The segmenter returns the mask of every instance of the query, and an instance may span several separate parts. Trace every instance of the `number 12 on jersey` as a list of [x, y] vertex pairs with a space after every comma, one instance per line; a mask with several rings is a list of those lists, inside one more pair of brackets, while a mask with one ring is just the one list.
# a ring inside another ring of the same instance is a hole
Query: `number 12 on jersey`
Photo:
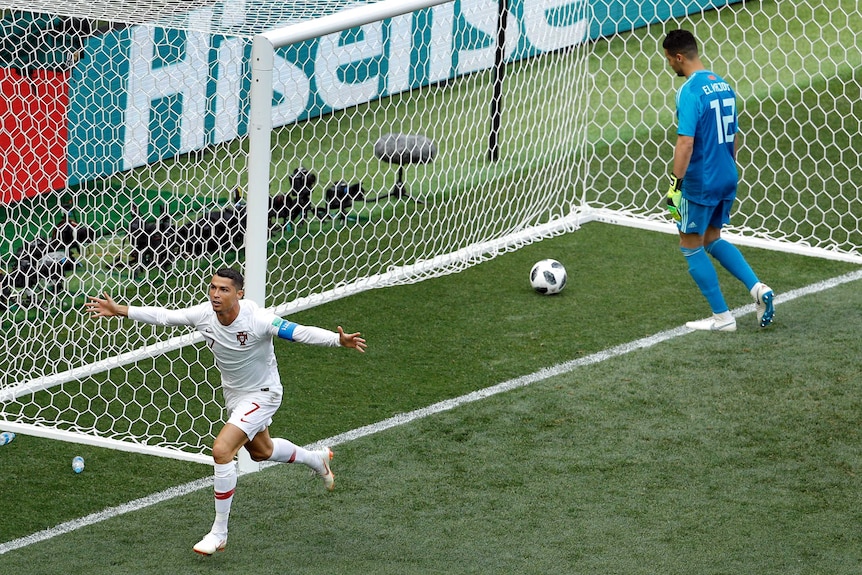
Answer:
[[734, 124], [735, 114], [735, 98], [725, 98], [720, 100], [710, 100], [710, 106], [715, 113], [716, 125], [716, 131], [719, 144], [733, 143], [735, 130], [732, 133], [731, 128]]

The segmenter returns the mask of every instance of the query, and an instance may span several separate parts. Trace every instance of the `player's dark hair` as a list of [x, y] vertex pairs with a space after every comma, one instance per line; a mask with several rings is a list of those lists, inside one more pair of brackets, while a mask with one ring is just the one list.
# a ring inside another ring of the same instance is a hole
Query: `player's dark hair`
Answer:
[[668, 32], [661, 46], [672, 56], [681, 54], [688, 59], [695, 58], [698, 54], [698, 46], [696, 38], [689, 30], [678, 29]]
[[218, 270], [215, 274], [216, 276], [232, 280], [234, 286], [237, 291], [244, 289], [244, 278], [242, 274], [235, 270], [231, 268], [223, 268]]

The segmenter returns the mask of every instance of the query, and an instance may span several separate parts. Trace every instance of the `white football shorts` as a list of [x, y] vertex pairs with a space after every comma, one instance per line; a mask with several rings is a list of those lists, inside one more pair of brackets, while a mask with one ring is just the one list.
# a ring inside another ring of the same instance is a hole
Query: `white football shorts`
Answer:
[[276, 391], [264, 390], [242, 393], [231, 393], [225, 390], [225, 397], [229, 415], [227, 422], [243, 430], [251, 441], [257, 434], [272, 424], [272, 417], [281, 405], [282, 395], [280, 390]]

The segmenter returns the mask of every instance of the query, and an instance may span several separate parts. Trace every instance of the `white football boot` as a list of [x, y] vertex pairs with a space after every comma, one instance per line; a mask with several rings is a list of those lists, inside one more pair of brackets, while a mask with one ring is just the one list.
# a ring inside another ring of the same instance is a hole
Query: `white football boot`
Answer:
[[774, 293], [772, 289], [765, 284], [759, 282], [752, 288], [751, 293], [755, 300], [755, 307], [758, 323], [760, 327], [768, 327], [772, 322], [774, 318]]
[[323, 480], [325, 488], [329, 491], [334, 491], [334, 475], [331, 470], [330, 463], [334, 455], [329, 447], [325, 447], [321, 450], [313, 453], [320, 458], [321, 466], [320, 470], [315, 470], [315, 474], [321, 477]]
[[212, 555], [217, 551], [224, 551], [226, 546], [227, 536], [226, 534], [220, 535], [210, 532], [199, 542], [192, 549], [197, 553], [208, 556]]
[[736, 321], [734, 317], [728, 313], [723, 314], [716, 314], [702, 320], [687, 322], [686, 327], [695, 330], [712, 331], [731, 332], [736, 331]]

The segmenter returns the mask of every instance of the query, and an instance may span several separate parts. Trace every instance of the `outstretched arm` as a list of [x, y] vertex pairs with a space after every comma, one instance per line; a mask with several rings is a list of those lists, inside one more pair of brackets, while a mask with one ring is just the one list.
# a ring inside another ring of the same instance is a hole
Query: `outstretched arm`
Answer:
[[112, 317], [116, 316], [123, 317], [128, 317], [128, 306], [117, 304], [107, 293], [103, 293], [103, 299], [96, 296], [88, 296], [89, 301], [85, 303], [86, 310], [95, 318], [100, 317]]
[[340, 345], [343, 347], [353, 348], [360, 352], [364, 352], [367, 346], [365, 339], [361, 337], [359, 332], [348, 334], [345, 333], [341, 326], [338, 326], [337, 329], [339, 336]]
[[269, 325], [274, 326], [275, 331], [269, 332], [285, 340], [314, 345], [334, 347], [338, 346], [356, 349], [361, 352], [365, 352], [366, 342], [359, 332], [346, 334], [341, 326], [337, 326], [337, 333], [321, 327], [300, 325], [285, 319], [276, 318], [276, 321]]
[[118, 304], [105, 292], [102, 297], [88, 296], [89, 302], [85, 303], [87, 310], [93, 318], [106, 317], [128, 317], [132, 320], [154, 325], [169, 326], [195, 326], [204, 314], [202, 308], [210, 309], [209, 304], [173, 310], [160, 307], [146, 306], [131, 306]]

